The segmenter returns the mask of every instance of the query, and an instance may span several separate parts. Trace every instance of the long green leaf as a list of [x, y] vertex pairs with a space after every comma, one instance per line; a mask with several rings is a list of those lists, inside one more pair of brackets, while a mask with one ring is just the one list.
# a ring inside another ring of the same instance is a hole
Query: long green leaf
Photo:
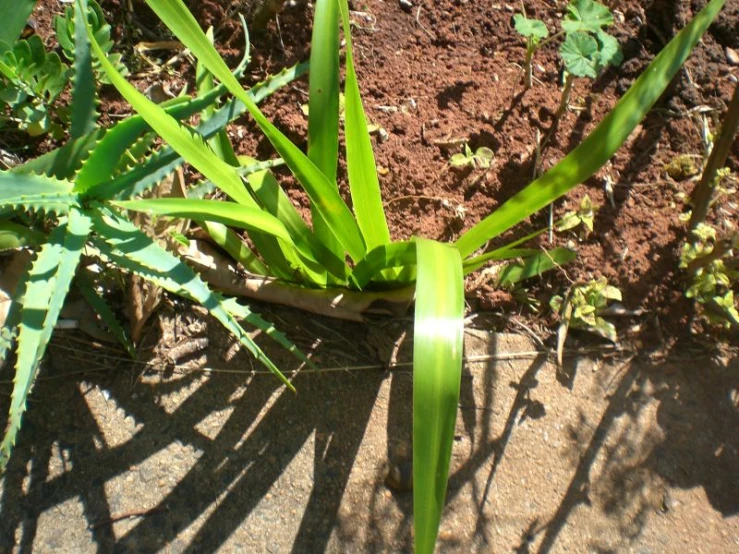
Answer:
[[198, 224], [202, 226], [211, 238], [217, 245], [225, 250], [231, 257], [242, 265], [246, 271], [256, 275], [271, 276], [272, 272], [243, 241], [236, 232], [222, 224], [213, 222], [203, 221], [198, 221]]
[[75, 208], [64, 221], [53, 230], [29, 272], [20, 315], [16, 368], [7, 430], [0, 446], [0, 471], [4, 468], [12, 451], [26, 406], [26, 400], [33, 384], [42, 358], [78, 265], [81, 254], [91, 227], [91, 219]]
[[[114, 197], [125, 199], [143, 193], [181, 165], [185, 160], [170, 147], [166, 147], [124, 174], [110, 181], [106, 181], [111, 173], [95, 176], [99, 183], [88, 190], [89, 195], [99, 199], [108, 199]], [[307, 64], [303, 63], [283, 70], [251, 88], [249, 92], [257, 103], [304, 74], [307, 70]], [[218, 110], [214, 116], [197, 126], [196, 132], [206, 138], [210, 138], [222, 129], [230, 121], [235, 119], [246, 111], [244, 104], [237, 100], [232, 100]], [[177, 119], [182, 119], [200, 111], [216, 100], [226, 89], [222, 84], [204, 96], [193, 99], [182, 105], [174, 105], [164, 110]], [[133, 116], [126, 120], [137, 119], [142, 125], [139, 134], [148, 127], [140, 116]], [[123, 148], [118, 146], [118, 158], [135, 139], [130, 138], [128, 144], [123, 143]], [[112, 144], [117, 145], [120, 137], [111, 138]], [[88, 170], [88, 161], [80, 172]], [[96, 174], [100, 174], [99, 170], [90, 168]], [[109, 139], [107, 134], [101, 145]], [[100, 158], [104, 160], [108, 157], [101, 154]], [[96, 149], [91, 157], [98, 153]], [[125, 122], [120, 122], [114, 129]]]
[[136, 273], [160, 287], [198, 303], [207, 309], [254, 357], [268, 368], [281, 382], [294, 392], [294, 387], [249, 336], [224, 305], [223, 299], [217, 294], [210, 290], [203, 280], [190, 268], [173, 255], [166, 251], [129, 221], [110, 211], [103, 206], [95, 204], [96, 209], [93, 219], [93, 226], [97, 234], [93, 240], [99, 250], [120, 267]]
[[662, 51], [650, 64], [611, 111], [596, 128], [581, 144], [554, 167], [511, 198], [492, 214], [461, 236], [455, 244], [465, 259], [487, 242], [547, 205], [590, 177], [611, 158], [658, 99], [687, 58], [692, 49], [723, 6], [725, 0], [712, 0]]
[[[108, 60], [96, 41], [89, 24], [85, 22], [92, 48], [102, 67], [111, 82], [132, 106], [157, 133], [200, 172], [215, 183], [227, 194], [236, 201], [245, 205], [254, 207], [254, 202], [242, 182], [234, 167], [229, 165], [214, 154], [203, 141], [201, 137], [193, 133], [181, 125], [161, 108], [147, 98], [123, 78]], [[229, 71], [228, 76], [234, 78]]]
[[445, 498], [460, 388], [463, 342], [464, 289], [461, 258], [455, 248], [425, 239], [417, 239], [418, 276], [416, 288], [414, 339], [413, 408], [413, 473], [415, 552], [421, 554], [433, 552]]
[[223, 60], [209, 42], [192, 15], [181, 0], [147, 0], [148, 4], [157, 15], [209, 71], [225, 85], [232, 94], [242, 101], [263, 132], [304, 188], [310, 199], [341, 244], [354, 260], [358, 260], [364, 255], [366, 248], [357, 224], [352, 215], [333, 184], [310, 159], [265, 117], [248, 94], [231, 74]]
[[74, 68], [71, 113], [71, 121], [70, 134], [73, 139], [77, 139], [94, 130], [97, 117], [96, 108], [97, 104], [95, 80], [93, 74], [90, 46], [83, 23], [88, 14], [87, 0], [80, 0], [74, 11], [75, 28], [74, 33]]
[[[338, 159], [339, 137], [339, 90], [340, 86], [338, 4], [336, 0], [317, 0], [315, 4], [311, 45], [309, 89], [308, 136], [308, 157], [335, 187]], [[316, 206], [311, 206], [314, 231], [318, 239], [338, 257], [342, 257], [343, 251], [334, 234], [324, 220]]]
[[520, 263], [512, 263], [505, 266], [498, 277], [498, 286], [503, 287], [510, 287], [532, 277], [539, 276], [545, 272], [570, 262], [576, 257], [576, 252], [567, 248], [560, 247], [549, 251], [539, 252], [527, 257]]
[[[357, 263], [351, 277], [352, 283], [357, 287], [362, 289], [381, 274], [382, 270], [404, 267], [415, 266], [417, 262], [416, 255], [416, 242], [404, 241], [379, 246], [369, 251], [365, 257]], [[402, 281], [398, 280], [396, 284], [407, 284], [411, 281], [406, 280]], [[406, 277], [416, 276], [414, 271]]]
[[346, 0], [339, 0], [346, 44], [345, 124], [347, 168], [354, 211], [368, 249], [390, 243], [390, 237], [387, 222], [385, 218], [375, 160], [371, 140], [361, 99], [359, 86], [354, 65], [348, 6]]
[[292, 245], [292, 239], [281, 221], [268, 213], [258, 208], [244, 206], [236, 203], [212, 200], [206, 200], [175, 198], [155, 198], [151, 199], [115, 202], [110, 203], [124, 209], [145, 212], [156, 215], [189, 219], [213, 221], [227, 225], [249, 230], [262, 232], [280, 239]]
[[[279, 186], [273, 174], [269, 171], [261, 171], [249, 175], [247, 179], [251, 187], [264, 209], [282, 221], [301, 250], [309, 260], [320, 262], [321, 266], [315, 268], [316, 273], [325, 273], [327, 269], [334, 278], [334, 282], [345, 284], [348, 268], [343, 259], [338, 257], [324, 245], [316, 235], [312, 232], [298, 212], [287, 195]], [[326, 286], [327, 280], [324, 274], [315, 285]]]

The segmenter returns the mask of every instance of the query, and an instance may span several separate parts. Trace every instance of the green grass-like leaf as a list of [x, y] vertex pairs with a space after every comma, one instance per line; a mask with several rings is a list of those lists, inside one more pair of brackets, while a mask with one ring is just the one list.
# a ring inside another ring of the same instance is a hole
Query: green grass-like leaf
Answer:
[[346, 44], [345, 124], [347, 169], [354, 211], [368, 249], [390, 243], [390, 237], [384, 211], [374, 155], [370, 136], [360, 94], [359, 86], [354, 66], [348, 6], [346, 0], [339, 0]]
[[[339, 27], [338, 20], [339, 6], [336, 0], [316, 0], [311, 44], [308, 121], [308, 157], [335, 187], [339, 150], [340, 75], [339, 70]], [[343, 257], [343, 250], [336, 237], [324, 220], [316, 206], [311, 206], [313, 226], [317, 238], [337, 257]]]
[[304, 188], [311, 201], [344, 248], [355, 261], [364, 255], [366, 248], [357, 223], [335, 187], [331, 182], [311, 160], [264, 116], [251, 98], [229, 71], [223, 60], [210, 43], [185, 5], [179, 0], [147, 0], [148, 4], [168, 27], [212, 74], [222, 82], [235, 97], [242, 101], [263, 132]]
[[446, 245], [424, 239], [416, 239], [418, 266], [416, 293], [414, 336], [413, 411], [413, 473], [415, 552], [421, 554], [433, 552], [445, 498], [455, 426], [460, 386], [463, 344], [464, 287], [461, 258], [456, 250]]

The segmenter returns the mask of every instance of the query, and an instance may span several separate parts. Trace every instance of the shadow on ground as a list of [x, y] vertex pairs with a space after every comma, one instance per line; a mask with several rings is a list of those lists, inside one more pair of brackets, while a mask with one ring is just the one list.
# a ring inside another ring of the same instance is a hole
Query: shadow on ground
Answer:
[[[297, 396], [279, 387], [271, 376], [250, 372], [249, 360], [240, 353], [224, 368], [241, 373], [205, 372], [202, 367], [185, 373], [125, 368], [97, 375], [60, 376], [70, 371], [70, 361], [54, 355], [35, 391], [15, 453], [1, 484], [0, 552], [73, 552], [392, 552], [411, 551], [411, 493], [386, 487], [386, 465], [408, 462], [411, 428], [411, 374], [405, 365], [389, 373], [356, 336], [360, 328], [333, 325], [311, 345], [322, 367], [348, 365], [365, 369], [296, 375]], [[474, 331], [468, 333], [459, 418], [447, 504], [438, 546], [441, 552], [558, 552], [563, 550], [613, 552], [635, 545], [667, 552], [672, 544], [694, 544], [712, 552], [729, 552], [739, 537], [739, 390], [739, 367], [692, 360], [674, 360], [658, 364], [570, 357], [571, 388], [561, 385], [554, 367], [525, 338]], [[228, 349], [216, 339], [206, 354], [208, 367], [217, 366]], [[390, 346], [401, 336], [397, 326], [383, 330]], [[280, 367], [295, 368], [298, 362], [281, 357]], [[400, 350], [401, 362], [411, 350], [408, 339]]]

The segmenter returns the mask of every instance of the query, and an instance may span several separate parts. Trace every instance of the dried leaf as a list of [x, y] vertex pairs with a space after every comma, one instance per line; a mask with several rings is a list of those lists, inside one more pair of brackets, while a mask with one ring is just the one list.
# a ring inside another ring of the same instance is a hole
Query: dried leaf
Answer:
[[[129, 283], [129, 318], [131, 326], [131, 338], [134, 343], [139, 343], [145, 324], [160, 304], [162, 296], [162, 289], [136, 275], [131, 275]], [[142, 212], [131, 212], [130, 218], [137, 226], [171, 252], [177, 252], [181, 244], [178, 237], [182, 235], [189, 225], [189, 220], [161, 217], [156, 218]], [[144, 197], [149, 198], [186, 198], [184, 176], [182, 170], [178, 169]]]

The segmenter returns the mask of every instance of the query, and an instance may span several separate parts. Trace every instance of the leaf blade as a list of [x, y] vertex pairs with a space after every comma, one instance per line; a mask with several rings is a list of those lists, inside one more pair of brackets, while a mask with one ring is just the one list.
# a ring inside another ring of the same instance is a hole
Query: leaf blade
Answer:
[[461, 256], [452, 247], [425, 239], [416, 239], [418, 263], [417, 297], [415, 313], [413, 394], [413, 473], [415, 552], [422, 554], [433, 552], [445, 498], [460, 388], [463, 339], [464, 290]]

